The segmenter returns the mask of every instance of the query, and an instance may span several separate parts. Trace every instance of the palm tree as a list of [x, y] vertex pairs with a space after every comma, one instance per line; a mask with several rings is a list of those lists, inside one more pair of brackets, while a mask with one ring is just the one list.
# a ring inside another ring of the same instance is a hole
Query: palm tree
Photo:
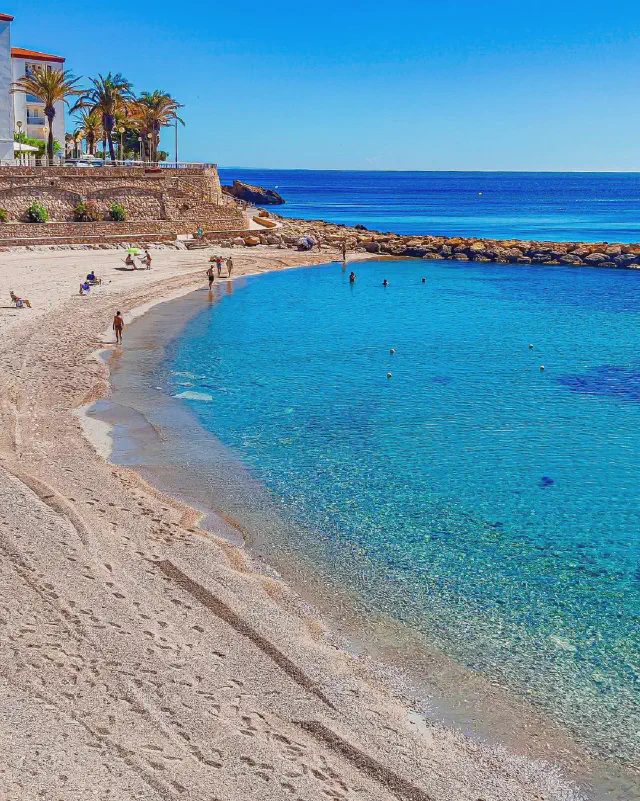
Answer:
[[115, 161], [115, 153], [113, 141], [113, 133], [117, 115], [125, 112], [133, 100], [132, 84], [119, 73], [113, 75], [109, 72], [105, 77], [99, 74], [97, 79], [91, 79], [93, 87], [84, 92], [74, 107], [72, 111], [83, 109], [100, 116], [103, 132], [104, 152], [108, 143], [111, 161]]
[[151, 161], [156, 160], [160, 137], [161, 128], [166, 127], [176, 122], [185, 123], [177, 114], [178, 110], [183, 107], [169, 94], [156, 89], [153, 93], [143, 92], [132, 107], [132, 117], [136, 120], [144, 141], [149, 141], [149, 156]]
[[77, 132], [86, 140], [89, 154], [94, 156], [96, 142], [102, 134], [102, 121], [100, 115], [96, 112], [92, 112], [85, 109], [81, 111]]
[[53, 69], [49, 67], [43, 68], [38, 66], [33, 68], [31, 72], [22, 76], [16, 81], [12, 83], [11, 93], [23, 93], [35, 96], [44, 103], [44, 112], [49, 124], [48, 129], [48, 140], [47, 147], [48, 157], [52, 162], [54, 155], [53, 150], [54, 146], [53, 123], [56, 112], [55, 108], [56, 104], [62, 102], [68, 104], [67, 97], [80, 95], [81, 91], [76, 88], [78, 80], [70, 71]]

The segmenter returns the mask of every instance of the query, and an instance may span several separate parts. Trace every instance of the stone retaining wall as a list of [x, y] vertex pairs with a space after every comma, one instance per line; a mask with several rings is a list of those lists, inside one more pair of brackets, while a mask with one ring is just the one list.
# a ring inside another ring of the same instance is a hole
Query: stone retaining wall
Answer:
[[9, 239], [0, 241], [0, 252], [12, 248], [52, 247], [70, 245], [89, 245], [98, 249], [116, 247], [121, 245], [136, 246], [153, 243], [169, 243], [176, 242], [176, 235], [172, 233], [158, 233], [156, 234], [139, 234], [131, 235], [127, 238], [116, 236], [111, 237], [107, 236], [98, 237], [88, 236], [63, 236], [55, 238], [48, 237], [22, 238]]
[[[162, 237], [162, 241], [175, 241], [178, 235], [195, 234], [199, 222], [151, 220], [147, 221], [79, 223], [15, 224], [0, 224], [0, 248], [20, 246], [100, 242], [111, 243], [131, 241], [160, 241], [158, 237]], [[215, 220], [216, 231], [206, 231], [208, 235], [221, 238], [243, 233], [243, 229], [237, 229], [237, 218], [232, 215]]]
[[229, 203], [222, 193], [217, 168], [212, 167], [147, 170], [141, 167], [50, 168], [44, 167], [1, 167], [0, 168], [0, 207], [6, 210], [11, 221], [26, 222], [26, 210], [33, 201], [42, 202], [46, 207], [52, 220], [60, 222], [73, 222], [74, 208], [81, 201], [94, 200], [101, 214], [106, 214], [111, 203], [118, 202], [125, 206], [129, 220], [189, 222], [218, 229], [230, 227], [237, 228], [247, 227], [246, 219], [240, 208]]

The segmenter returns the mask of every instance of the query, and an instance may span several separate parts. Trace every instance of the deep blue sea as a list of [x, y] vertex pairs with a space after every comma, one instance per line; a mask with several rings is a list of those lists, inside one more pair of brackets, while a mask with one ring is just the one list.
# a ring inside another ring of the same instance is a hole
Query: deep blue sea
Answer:
[[275, 189], [286, 199], [286, 205], [272, 208], [285, 216], [324, 220], [351, 225], [360, 223], [372, 229], [402, 233], [570, 241], [640, 242], [640, 173], [382, 172], [341, 171], [274, 170], [220, 168], [223, 184], [237, 179]]
[[[341, 265], [291, 270], [247, 279], [202, 308], [169, 347], [158, 382], [189, 406], [202, 425], [223, 443], [264, 487], [288, 525], [273, 546], [303, 558], [360, 598], [366, 610], [397, 619], [425, 636], [450, 657], [527, 697], [603, 755], [630, 763], [639, 753], [640, 491], [640, 271], [443, 263], [406, 260], [357, 263], [354, 286]], [[468, 233], [483, 220], [481, 233], [530, 235], [522, 207], [511, 206], [511, 216], [460, 216], [448, 232]], [[377, 210], [355, 194], [356, 219], [383, 228]], [[316, 211], [325, 217], [337, 195], [334, 185]], [[443, 191], [441, 208], [452, 206], [462, 189], [451, 198]], [[478, 174], [474, 188], [488, 189], [490, 179]], [[390, 215], [398, 200], [390, 196], [384, 207]], [[426, 179], [470, 182], [470, 176]], [[431, 219], [444, 224], [434, 204]]]

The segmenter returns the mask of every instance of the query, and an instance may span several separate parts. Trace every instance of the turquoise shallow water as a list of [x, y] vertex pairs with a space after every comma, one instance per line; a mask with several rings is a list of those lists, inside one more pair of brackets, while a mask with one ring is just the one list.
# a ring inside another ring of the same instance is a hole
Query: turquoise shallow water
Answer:
[[287, 271], [253, 278], [195, 316], [169, 348], [160, 379], [265, 484], [283, 515], [300, 526], [277, 546], [303, 554], [359, 595], [370, 612], [389, 614], [423, 633], [453, 658], [511, 686], [567, 725], [600, 754], [629, 762], [638, 757], [640, 555], [640, 356], [640, 273], [629, 271], [444, 264], [404, 261], [356, 263], [357, 281], [352, 287], [340, 265]]

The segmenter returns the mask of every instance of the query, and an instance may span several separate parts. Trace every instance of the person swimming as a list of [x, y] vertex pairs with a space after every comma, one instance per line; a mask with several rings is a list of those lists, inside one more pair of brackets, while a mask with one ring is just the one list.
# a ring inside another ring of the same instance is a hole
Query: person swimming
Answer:
[[383, 285], [385, 287], [389, 285], [387, 280], [385, 279], [384, 278], [382, 286]]
[[349, 282], [351, 283], [355, 283], [356, 277], [356, 276], [355, 272], [352, 271], [349, 276]]

